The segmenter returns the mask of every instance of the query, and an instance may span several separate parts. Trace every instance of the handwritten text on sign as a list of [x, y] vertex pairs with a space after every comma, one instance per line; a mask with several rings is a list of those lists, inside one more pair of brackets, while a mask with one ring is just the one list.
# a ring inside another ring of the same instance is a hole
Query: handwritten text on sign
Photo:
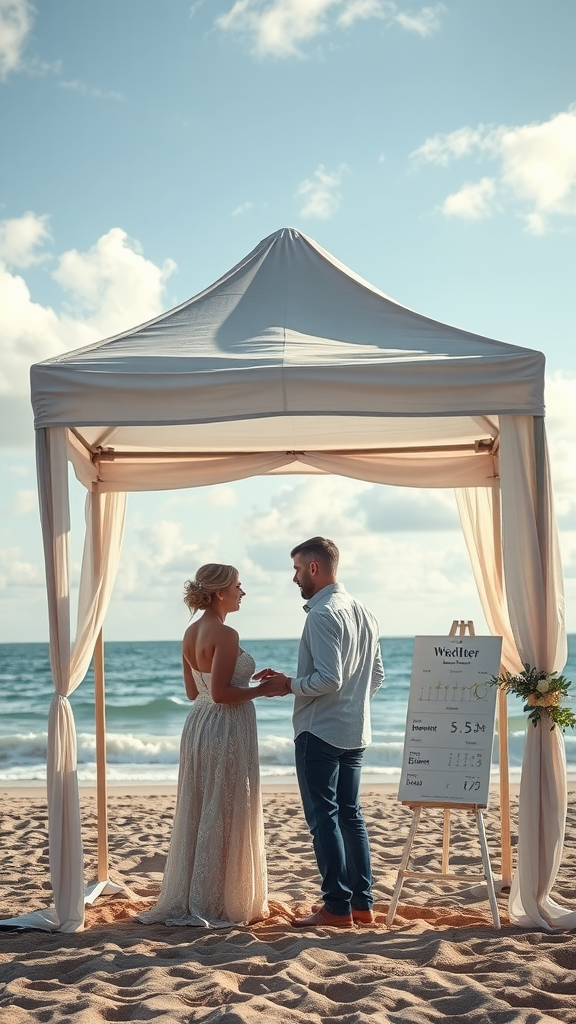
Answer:
[[405, 801], [426, 802], [471, 803], [487, 806], [488, 800], [496, 698], [496, 688], [487, 681], [500, 672], [501, 638], [489, 636], [451, 637], [415, 637], [413, 662], [408, 707], [403, 761], [398, 798]]

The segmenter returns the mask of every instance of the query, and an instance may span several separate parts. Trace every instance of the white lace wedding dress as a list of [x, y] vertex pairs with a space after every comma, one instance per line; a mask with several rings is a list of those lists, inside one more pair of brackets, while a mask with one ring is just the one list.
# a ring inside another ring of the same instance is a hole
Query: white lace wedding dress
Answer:
[[[255, 709], [252, 701], [237, 705], [215, 704], [210, 695], [210, 674], [193, 671], [199, 694], [183, 728], [176, 808], [171, 841], [159, 897], [155, 907], [136, 916], [141, 922], [218, 927], [251, 922], [268, 916], [267, 877], [259, 773]], [[255, 669], [253, 658], [241, 647], [231, 684], [246, 688]]]

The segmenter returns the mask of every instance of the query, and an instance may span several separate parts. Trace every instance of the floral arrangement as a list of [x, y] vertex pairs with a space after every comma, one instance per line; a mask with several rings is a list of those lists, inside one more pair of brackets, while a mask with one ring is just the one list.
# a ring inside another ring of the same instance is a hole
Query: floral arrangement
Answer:
[[576, 716], [571, 709], [561, 706], [562, 698], [570, 699], [567, 692], [572, 683], [563, 676], [556, 673], [547, 673], [532, 667], [528, 664], [524, 664], [524, 670], [515, 675], [506, 671], [501, 675], [492, 677], [491, 683], [500, 687], [507, 693], [512, 693], [526, 701], [523, 711], [530, 711], [528, 718], [535, 727], [542, 718], [542, 711], [546, 713], [551, 722], [551, 730], [557, 725], [563, 730], [576, 727]]

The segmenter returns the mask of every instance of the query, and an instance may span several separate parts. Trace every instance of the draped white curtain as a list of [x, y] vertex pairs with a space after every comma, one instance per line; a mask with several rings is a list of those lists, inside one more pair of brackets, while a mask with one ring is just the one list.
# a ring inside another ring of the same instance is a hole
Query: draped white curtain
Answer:
[[[543, 417], [505, 416], [500, 417], [500, 489], [496, 481], [491, 488], [465, 489], [456, 492], [458, 507], [482, 605], [491, 632], [503, 636], [503, 666], [515, 673], [526, 663], [548, 672], [562, 671], [567, 655], [561, 567]], [[549, 896], [561, 862], [567, 806], [566, 766], [563, 736], [545, 714], [536, 728], [528, 723], [520, 789], [517, 867], [508, 904], [512, 922], [525, 926], [576, 928], [576, 914], [556, 904]]]
[[[70, 520], [69, 516], [67, 430], [63, 428], [37, 430], [37, 465], [47, 584], [51, 664], [55, 690], [49, 713], [47, 749], [47, 787], [49, 830], [49, 856], [54, 908], [38, 913], [40, 928], [47, 924], [67, 933], [82, 930], [84, 921], [84, 882], [77, 771], [76, 730], [69, 697], [83, 679], [91, 661], [95, 642], [105, 617], [119, 560], [124, 526], [126, 495], [122, 493], [101, 495], [96, 491], [88, 493], [86, 501], [86, 533], [80, 590], [76, 639], [70, 648]], [[99, 571], [95, 573], [94, 554], [99, 546], [101, 553]], [[33, 924], [35, 915], [30, 914], [26, 923]]]
[[378, 452], [353, 453], [322, 451], [288, 452], [282, 451], [203, 455], [191, 454], [137, 457], [101, 460], [97, 470], [87, 451], [72, 440], [69, 445], [69, 455], [78, 479], [89, 489], [97, 479], [100, 493], [120, 491], [144, 491], [195, 487], [233, 481], [256, 475], [265, 475], [298, 465], [328, 474], [336, 474], [366, 481], [403, 486], [444, 488], [489, 486], [495, 475], [495, 459], [490, 452], [436, 450], [427, 452], [382, 453]]

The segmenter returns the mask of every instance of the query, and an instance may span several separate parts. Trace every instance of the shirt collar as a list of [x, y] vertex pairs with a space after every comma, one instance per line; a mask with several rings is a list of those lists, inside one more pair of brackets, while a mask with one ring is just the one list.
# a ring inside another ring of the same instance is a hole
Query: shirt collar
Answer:
[[338, 582], [327, 585], [311, 597], [303, 606], [305, 612], [308, 613], [315, 605], [326, 602], [333, 593], [341, 592], [345, 592], [344, 586]]

